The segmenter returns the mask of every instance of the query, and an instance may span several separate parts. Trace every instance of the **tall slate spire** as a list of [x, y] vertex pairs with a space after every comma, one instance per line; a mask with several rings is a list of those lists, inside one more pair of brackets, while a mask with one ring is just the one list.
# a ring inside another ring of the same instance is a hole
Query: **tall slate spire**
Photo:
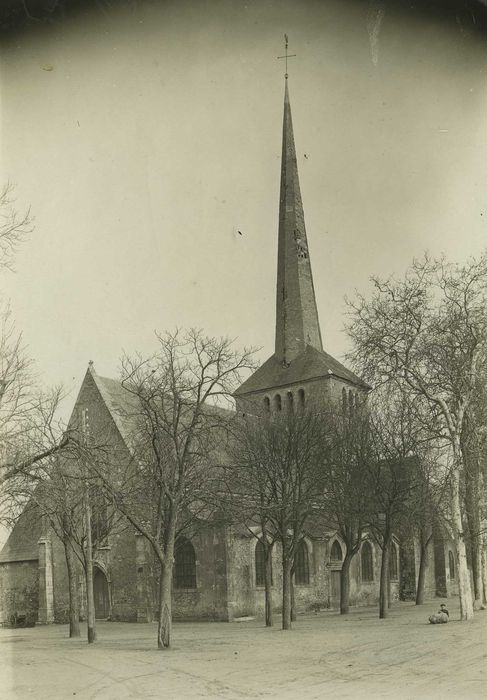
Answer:
[[287, 78], [286, 73], [285, 88], [282, 151], [279, 218], [278, 253], [275, 356], [285, 365], [290, 363], [310, 345], [319, 351], [323, 350], [306, 235], [303, 207], [300, 190]]
[[[275, 351], [235, 392], [237, 410], [245, 413], [248, 409], [247, 399], [255, 400], [268, 409], [279, 410], [284, 391], [286, 400], [302, 387], [304, 382], [313, 381], [337, 382], [348, 392], [353, 385], [364, 391], [371, 389], [360, 378], [323, 350], [309, 256], [297, 167], [286, 66], [279, 218], [278, 247], [277, 300]], [[314, 391], [313, 386], [307, 386], [304, 393], [306, 403]], [[287, 36], [286, 43], [284, 59], [289, 59]], [[324, 395], [318, 390], [316, 397], [319, 403]]]

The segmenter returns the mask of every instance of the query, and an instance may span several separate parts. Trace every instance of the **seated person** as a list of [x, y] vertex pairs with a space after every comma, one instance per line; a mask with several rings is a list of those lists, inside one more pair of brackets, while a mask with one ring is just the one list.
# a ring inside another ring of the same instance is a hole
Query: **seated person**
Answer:
[[437, 613], [429, 617], [429, 622], [432, 624], [443, 624], [449, 622], [449, 612], [445, 604], [441, 604], [440, 609]]

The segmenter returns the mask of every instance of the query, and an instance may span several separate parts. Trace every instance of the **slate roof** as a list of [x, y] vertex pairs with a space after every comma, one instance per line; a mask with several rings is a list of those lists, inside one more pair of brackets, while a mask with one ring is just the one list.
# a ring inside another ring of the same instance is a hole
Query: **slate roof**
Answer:
[[293, 362], [306, 348], [308, 343], [322, 352], [323, 348], [314, 288], [312, 271], [307, 239], [304, 213], [300, 188], [288, 87], [288, 80], [286, 77], [285, 86], [280, 193], [279, 202], [278, 257], [276, 296], [276, 322], [275, 353], [280, 361]]
[[21, 562], [38, 560], [38, 539], [41, 533], [39, 530], [39, 514], [36, 504], [30, 501], [24, 508], [20, 516], [17, 520], [4, 545], [0, 553], [0, 563]]
[[[99, 376], [93, 371], [90, 373], [94, 380], [102, 398], [106, 405], [111, 415], [122, 438], [129, 449], [133, 448], [133, 436], [134, 420], [136, 416], [140, 415], [140, 408], [137, 396], [126, 390], [119, 380]], [[235, 415], [235, 411], [224, 408], [216, 405], [206, 404], [203, 408], [204, 413], [210, 416], [213, 415], [222, 418], [230, 419]]]
[[12, 547], [8, 547], [8, 541], [0, 553], [0, 563], [6, 563], [38, 560], [38, 549], [33, 547], [22, 548]]
[[138, 401], [137, 397], [124, 388], [119, 381], [110, 378], [98, 376], [94, 371], [91, 374], [102, 397], [126, 445], [130, 447], [131, 442], [132, 425], [131, 416], [137, 415], [138, 405]]
[[236, 390], [235, 395], [237, 396], [269, 389], [303, 382], [319, 378], [328, 378], [335, 376], [366, 389], [371, 388], [355, 374], [326, 352], [319, 350], [308, 344], [305, 350], [287, 366], [283, 365], [274, 354]]

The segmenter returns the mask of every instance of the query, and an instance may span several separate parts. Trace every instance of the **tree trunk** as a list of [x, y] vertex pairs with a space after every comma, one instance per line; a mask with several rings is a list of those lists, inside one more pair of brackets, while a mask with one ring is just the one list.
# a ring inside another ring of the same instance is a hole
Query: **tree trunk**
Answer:
[[285, 545], [283, 545], [282, 572], [283, 570], [283, 592], [282, 615], [282, 629], [285, 630], [291, 629], [291, 562], [285, 552]]
[[389, 555], [389, 545], [388, 538], [385, 538], [382, 553], [380, 576], [379, 603], [379, 618], [383, 619], [387, 617], [388, 607], [388, 577]]
[[168, 522], [165, 534], [165, 540], [163, 562], [161, 562], [161, 570], [159, 588], [159, 607], [158, 630], [158, 649], [170, 648], [172, 628], [172, 585], [175, 541], [176, 529], [176, 513], [173, 509], [168, 516]]
[[482, 549], [481, 555], [482, 571], [482, 606], [487, 605], [487, 554], [485, 544], [483, 544]]
[[264, 581], [265, 585], [265, 623], [266, 627], [273, 627], [272, 594], [272, 546], [268, 544], [265, 548], [265, 577]]
[[460, 472], [457, 467], [452, 473], [451, 498], [451, 510], [455, 539], [459, 590], [460, 608], [460, 620], [468, 620], [473, 618], [474, 614], [469, 572], [467, 565], [466, 549], [462, 518], [460, 488]]
[[427, 565], [427, 557], [430, 538], [428, 538], [425, 543], [423, 534], [421, 534], [420, 551], [420, 557], [417, 587], [415, 605], [422, 605], [424, 602], [424, 592], [425, 580]]
[[348, 553], [348, 546], [347, 551], [343, 560], [340, 576], [340, 614], [348, 614], [350, 605], [350, 568], [352, 557]]
[[79, 624], [80, 608], [78, 585], [76, 570], [76, 564], [73, 550], [70, 541], [66, 535], [63, 542], [64, 546], [68, 578], [69, 596], [69, 637], [72, 638], [80, 637], [80, 628]]
[[465, 460], [465, 500], [466, 506], [465, 510], [467, 518], [469, 534], [474, 590], [474, 609], [479, 609], [482, 604], [482, 586], [481, 553], [482, 549], [481, 542], [480, 508], [479, 495], [481, 490], [479, 466], [475, 456], [467, 452], [467, 457]]
[[296, 621], [296, 611], [295, 588], [295, 578], [294, 563], [291, 568], [290, 577], [290, 587], [291, 609], [291, 622]]
[[[391, 582], [389, 566], [388, 564], [387, 573], [387, 605], [389, 610], [392, 606]], [[390, 559], [390, 553], [387, 558]]]
[[481, 545], [479, 536], [472, 537], [472, 567], [474, 590], [474, 609], [479, 610], [482, 605], [482, 581], [481, 552]]
[[96, 639], [95, 616], [94, 596], [93, 585], [93, 565], [92, 544], [91, 521], [91, 509], [88, 496], [86, 494], [85, 507], [86, 537], [85, 570], [86, 585], [87, 619], [88, 628], [87, 633], [88, 643], [93, 643]]
[[159, 600], [158, 631], [157, 636], [158, 648], [162, 650], [170, 646], [172, 627], [172, 571], [173, 567], [172, 560], [166, 559], [165, 564], [161, 566], [160, 580], [159, 585]]

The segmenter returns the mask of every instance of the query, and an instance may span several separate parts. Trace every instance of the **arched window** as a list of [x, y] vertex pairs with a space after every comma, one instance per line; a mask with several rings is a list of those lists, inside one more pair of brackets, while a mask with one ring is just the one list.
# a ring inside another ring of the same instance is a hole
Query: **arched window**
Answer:
[[309, 584], [309, 565], [308, 548], [305, 541], [301, 539], [295, 554], [295, 583], [298, 585], [305, 585]]
[[450, 580], [455, 580], [455, 562], [453, 553], [449, 549], [449, 576]]
[[389, 575], [391, 580], [398, 580], [398, 564], [397, 547], [393, 541], [390, 546], [389, 555]]
[[176, 545], [174, 568], [174, 587], [177, 589], [192, 589], [196, 588], [196, 559], [194, 547], [190, 541], [183, 537]]
[[107, 502], [99, 485], [92, 484], [89, 495], [91, 507], [91, 529], [92, 543], [98, 547], [106, 545], [108, 536], [110, 531], [110, 520]]
[[107, 578], [104, 572], [99, 568], [95, 566], [93, 570], [93, 587], [95, 611], [95, 619], [105, 619], [109, 617], [110, 613], [110, 601], [109, 586]]
[[280, 412], [282, 409], [282, 405], [281, 396], [280, 394], [276, 394], [274, 397], [274, 409], [276, 412]]
[[[264, 545], [261, 540], [258, 540], [255, 549], [255, 568], [256, 586], [261, 587], [265, 586], [265, 550]], [[272, 550], [270, 554], [271, 560], [271, 584], [273, 583], [272, 578]]]
[[340, 543], [336, 540], [334, 540], [333, 545], [332, 543], [330, 558], [333, 561], [339, 561], [341, 562], [343, 557], [342, 550]]
[[300, 388], [298, 391], [298, 405], [300, 410], [304, 410], [305, 400], [305, 393], [304, 389]]
[[263, 401], [264, 405], [264, 410], [266, 414], [269, 414], [270, 412], [270, 401], [269, 397], [265, 396]]
[[342, 411], [344, 416], [346, 416], [347, 412], [347, 393], [345, 388], [342, 388]]
[[350, 390], [349, 389], [348, 396], [348, 403], [349, 413], [351, 417], [353, 415], [354, 407], [354, 399], [353, 392]]
[[286, 398], [287, 411], [291, 416], [294, 412], [294, 400], [293, 395], [291, 391], [287, 391]]
[[374, 578], [373, 573], [373, 559], [372, 548], [371, 543], [367, 541], [363, 543], [361, 550], [361, 577], [363, 581], [373, 581]]

